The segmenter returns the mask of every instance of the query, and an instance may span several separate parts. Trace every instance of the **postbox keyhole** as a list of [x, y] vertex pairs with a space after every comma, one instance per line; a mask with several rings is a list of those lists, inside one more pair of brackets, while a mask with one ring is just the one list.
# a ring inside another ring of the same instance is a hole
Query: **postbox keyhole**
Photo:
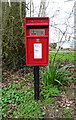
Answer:
[[36, 42], [40, 42], [40, 39], [36, 39]]

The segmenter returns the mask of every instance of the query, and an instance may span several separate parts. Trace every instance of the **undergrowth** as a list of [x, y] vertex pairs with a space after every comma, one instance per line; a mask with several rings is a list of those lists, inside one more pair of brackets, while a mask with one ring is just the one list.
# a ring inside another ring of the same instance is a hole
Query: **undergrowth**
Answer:
[[[31, 118], [29, 117], [36, 118], [40, 118], [42, 117], [47, 113], [43, 112], [42, 107], [44, 105], [47, 103], [48, 104], [50, 104], [54, 101], [49, 97], [57, 96], [58, 92], [57, 94], [56, 88], [54, 92], [54, 88], [53, 91], [51, 87], [50, 90], [52, 90], [52, 91], [48, 91], [48, 88], [47, 90], [43, 88], [42, 93], [41, 91], [41, 96], [45, 96], [41, 98], [43, 100], [35, 101], [34, 98], [34, 92], [31, 90], [25, 90], [20, 88], [22, 88], [22, 84], [21, 86], [14, 83], [14, 84], [8, 86], [8, 88], [3, 88], [2, 91], [2, 110], [1, 114], [3, 118]], [[46, 91], [48, 92], [45, 92]]]
[[45, 114], [42, 112], [41, 111], [41, 103], [34, 101], [34, 95], [33, 91], [26, 91], [22, 89], [19, 88], [21, 87], [15, 84], [13, 84], [7, 88], [4, 88], [2, 91], [2, 113], [1, 113], [3, 118], [7, 117], [8, 119], [8, 117], [15, 118], [19, 118], [23, 117], [21, 118], [25, 117], [23, 118], [34, 117], [40, 117]]

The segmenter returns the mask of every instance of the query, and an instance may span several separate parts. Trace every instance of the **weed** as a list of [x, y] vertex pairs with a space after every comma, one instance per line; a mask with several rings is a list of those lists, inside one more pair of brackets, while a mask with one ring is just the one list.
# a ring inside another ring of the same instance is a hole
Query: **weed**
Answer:
[[71, 113], [71, 109], [69, 108], [64, 108], [63, 112], [66, 114]]
[[63, 111], [63, 118], [74, 118], [74, 116], [72, 114], [72, 110], [69, 108], [64, 108]]
[[46, 105], [54, 103], [54, 99], [50, 97], [47, 99], [47, 96], [44, 100], [44, 103], [42, 104]]
[[60, 94], [60, 92], [56, 86], [52, 86], [50, 85], [45, 87], [42, 89], [42, 90], [41, 94], [44, 98], [50, 100], [47, 98], [59, 96]]
[[53, 84], [52, 85], [62, 86], [67, 84], [67, 80], [68, 82], [70, 75], [69, 77], [69, 73], [66, 69], [66, 67], [64, 68], [59, 68], [59, 67], [55, 62], [55, 61], [52, 62], [50, 62], [52, 63], [47, 66], [47, 70], [43, 72], [42, 73], [43, 84], [46, 86]]

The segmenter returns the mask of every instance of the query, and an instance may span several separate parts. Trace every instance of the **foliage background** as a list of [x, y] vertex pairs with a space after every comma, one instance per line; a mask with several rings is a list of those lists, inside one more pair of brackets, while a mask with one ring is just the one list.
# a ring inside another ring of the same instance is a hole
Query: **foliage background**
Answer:
[[2, 53], [3, 68], [5, 69], [9, 68], [10, 69], [18, 69], [18, 68], [23, 66], [24, 64], [25, 66], [25, 55], [24, 40], [24, 30], [23, 32], [24, 27], [23, 22], [23, 18], [26, 16], [25, 3], [15, 2], [11, 2], [11, 7], [10, 7], [8, 2], [2, 2], [2, 31], [3, 29], [2, 34], [2, 43], [3, 49], [2, 47], [3, 52], [2, 50], [3, 54]]

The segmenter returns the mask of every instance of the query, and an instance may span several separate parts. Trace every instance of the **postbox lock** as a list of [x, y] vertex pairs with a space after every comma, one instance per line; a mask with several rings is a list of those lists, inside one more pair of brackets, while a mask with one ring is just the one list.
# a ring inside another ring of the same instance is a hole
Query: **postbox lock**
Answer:
[[31, 22], [34, 22], [34, 20], [31, 20]]
[[40, 42], [40, 39], [36, 39], [36, 42]]

